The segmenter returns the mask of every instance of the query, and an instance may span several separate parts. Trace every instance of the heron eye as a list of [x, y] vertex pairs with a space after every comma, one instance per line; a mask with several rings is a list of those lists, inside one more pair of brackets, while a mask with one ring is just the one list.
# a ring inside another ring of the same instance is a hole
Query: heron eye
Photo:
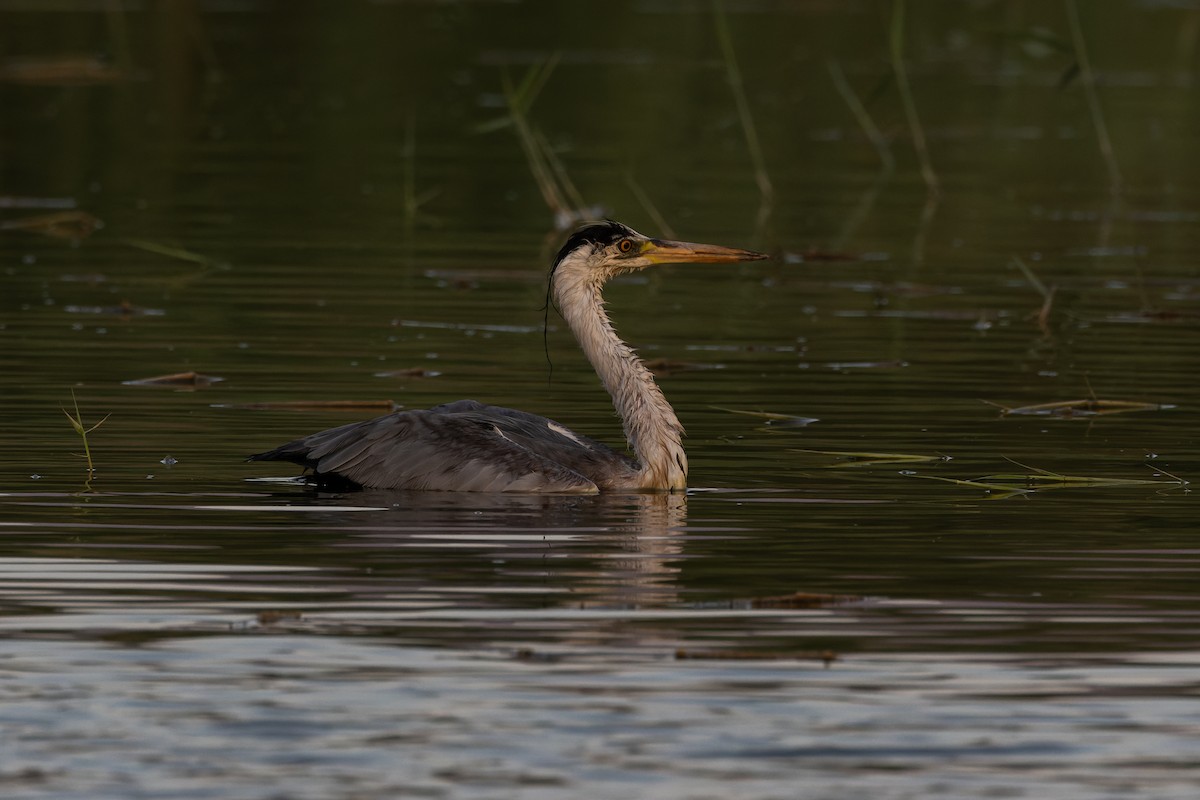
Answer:
[[627, 239], [622, 239], [618, 245], [620, 252], [627, 254], [631, 252], [633, 248], [633, 244], [631, 240]]

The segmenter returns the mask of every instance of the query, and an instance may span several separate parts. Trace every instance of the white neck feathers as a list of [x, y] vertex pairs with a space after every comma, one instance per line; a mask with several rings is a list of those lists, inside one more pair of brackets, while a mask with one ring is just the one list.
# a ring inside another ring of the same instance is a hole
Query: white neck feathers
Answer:
[[586, 255], [570, 257], [559, 263], [552, 277], [552, 290], [559, 308], [585, 354], [612, 398], [615, 410], [622, 421], [626, 438], [640, 465], [638, 488], [665, 490], [686, 488], [687, 460], [682, 444], [683, 428], [650, 372], [632, 349], [618, 337], [606, 312], [601, 290], [605, 276], [588, 266]]

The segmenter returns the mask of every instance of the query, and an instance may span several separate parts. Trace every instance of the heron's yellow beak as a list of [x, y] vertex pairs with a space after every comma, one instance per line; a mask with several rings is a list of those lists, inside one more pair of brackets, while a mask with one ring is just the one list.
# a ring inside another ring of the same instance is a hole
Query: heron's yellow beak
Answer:
[[762, 260], [770, 257], [765, 254], [753, 251], [708, 244], [652, 239], [642, 244], [641, 256], [654, 264], [671, 263], [723, 263]]

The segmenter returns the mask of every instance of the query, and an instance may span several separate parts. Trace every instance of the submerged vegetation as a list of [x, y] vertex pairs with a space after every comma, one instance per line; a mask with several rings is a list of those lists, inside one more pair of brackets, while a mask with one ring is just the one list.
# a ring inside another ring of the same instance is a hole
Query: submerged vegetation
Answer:
[[1023, 468], [1021, 472], [994, 473], [971, 479], [962, 479], [916, 473], [908, 473], [913, 477], [945, 482], [995, 493], [999, 497], [1007, 497], [1038, 491], [1062, 489], [1109, 489], [1147, 487], [1168, 489], [1185, 488], [1190, 482], [1167, 471], [1161, 467], [1146, 465], [1155, 471], [1157, 477], [1150, 479], [1123, 477], [1118, 478], [1082, 475], [1068, 475], [1036, 467], [1027, 466], [1008, 459], [1014, 465]]
[[508, 112], [506, 116], [477, 127], [477, 132], [484, 132], [512, 126], [525, 158], [530, 172], [546, 205], [552, 212], [556, 228], [566, 230], [586, 220], [603, 216], [602, 210], [587, 205], [571, 180], [565, 167], [542, 131], [529, 120], [529, 112], [557, 65], [562, 54], [556, 53], [544, 61], [529, 68], [519, 84], [514, 85], [507, 69], [501, 73], [504, 98]]
[[1091, 398], [1077, 400], [1059, 401], [1021, 406], [1009, 406], [985, 400], [986, 404], [1000, 408], [1002, 416], [1045, 416], [1063, 419], [1075, 419], [1143, 411], [1172, 410], [1175, 406], [1167, 404], [1158, 404], [1140, 401], [1108, 400]]
[[949, 456], [941, 455], [933, 455], [847, 451], [807, 450], [797, 450], [797, 452], [834, 456], [841, 460], [829, 466], [836, 468], [905, 465], [951, 460]]

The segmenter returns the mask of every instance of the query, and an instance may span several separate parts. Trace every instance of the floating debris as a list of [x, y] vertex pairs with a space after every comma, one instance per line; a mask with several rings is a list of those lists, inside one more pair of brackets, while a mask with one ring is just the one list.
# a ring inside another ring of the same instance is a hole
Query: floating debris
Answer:
[[761, 597], [751, 599], [750, 606], [757, 609], [770, 608], [788, 609], [816, 608], [862, 601], [862, 596], [802, 592], [798, 591], [788, 595]]
[[283, 401], [239, 404], [215, 404], [211, 407], [245, 410], [350, 410], [380, 411], [391, 412], [404, 407], [389, 400], [341, 400], [323, 401], [315, 400], [303, 401]]
[[831, 468], [859, 467], [868, 466], [904, 464], [952, 460], [950, 456], [867, 452], [853, 451], [830, 451], [803, 449], [794, 449], [794, 452], [801, 452], [833, 456], [845, 459], [841, 462], [832, 464]]
[[529, 326], [494, 324], [473, 324], [395, 319], [390, 323], [394, 327], [428, 328], [470, 331], [480, 331], [514, 333], [539, 333], [543, 330], [541, 326]]
[[561, 661], [563, 657], [561, 654], [538, 651], [528, 647], [523, 647], [513, 651], [513, 659], [520, 661], [526, 661], [548, 663], [555, 663]]
[[124, 239], [125, 244], [152, 253], [205, 266], [215, 267], [222, 266], [223, 262], [217, 260], [180, 247], [152, 241], [139, 239]]
[[50, 57], [10, 59], [0, 64], [0, 81], [28, 85], [55, 86], [83, 86], [109, 84], [127, 80], [129, 75], [126, 71], [96, 57], [70, 55]]
[[285, 610], [266, 610], [258, 613], [256, 618], [258, 623], [262, 625], [270, 625], [288, 621], [303, 621], [303, 616], [299, 611]]
[[[1027, 471], [1022, 473], [1006, 473], [987, 475], [977, 479], [984, 483], [1018, 486], [1029, 489], [1046, 488], [1095, 487], [1113, 487], [1169, 484], [1174, 485], [1186, 485], [1188, 482], [1174, 476], [1171, 481], [1124, 478], [1103, 478], [1091, 476], [1078, 476], [1066, 475], [1039, 468], [1027, 466], [1011, 459], [1005, 459]], [[1155, 468], [1161, 473], [1166, 474], [1161, 468]]]
[[165, 316], [166, 312], [162, 309], [146, 308], [133, 305], [124, 299], [120, 304], [113, 306], [91, 306], [69, 305], [64, 307], [64, 311], [68, 313], [118, 316], [122, 317], [147, 316]]
[[1082, 418], [1140, 411], [1170, 410], [1177, 406], [1169, 404], [1160, 404], [1138, 401], [1080, 399], [1013, 407], [987, 400], [980, 401], [1001, 409], [1001, 416], [1027, 415], [1032, 416], [1049, 416], [1059, 418]]
[[709, 406], [711, 408], [729, 413], [753, 417], [765, 420], [767, 425], [782, 427], [802, 427], [819, 421], [819, 419], [802, 417], [794, 415], [772, 412], [734, 409], [717, 406]]
[[178, 460], [173, 457], [167, 454], [159, 463], [169, 467], [173, 466], [178, 463]]
[[21, 231], [39, 234], [60, 239], [80, 240], [88, 237], [104, 225], [99, 219], [90, 213], [79, 210], [67, 210], [13, 219], [0, 222], [0, 231]]
[[190, 371], [142, 379], [122, 381], [122, 385], [141, 386], [164, 386], [177, 388], [182, 387], [198, 388], [224, 381], [223, 377], [210, 376]]
[[927, 475], [905, 470], [899, 473], [906, 476], [950, 483], [956, 485], [981, 489], [993, 494], [993, 499], [1002, 499], [1026, 494], [1032, 489], [1022, 486], [1015, 486], [1010, 484], [990, 483], [985, 482], [981, 479], [956, 479], [943, 476]]
[[386, 378], [429, 378], [441, 376], [443, 374], [439, 371], [419, 367], [377, 372], [373, 374], [375, 377]]
[[862, 369], [885, 369], [904, 368], [909, 366], [908, 361], [898, 360], [886, 360], [884, 361], [835, 362], [830, 362], [824, 365], [827, 369], [835, 371], [842, 371]]
[[1112, 478], [1066, 475], [1022, 464], [1011, 459], [1005, 459], [1027, 471], [1016, 473], [1001, 473], [986, 475], [973, 479], [957, 479], [938, 476], [908, 473], [912, 476], [997, 492], [1006, 497], [1049, 489], [1086, 488], [1122, 488], [1146, 486], [1167, 487], [1186, 487], [1189, 482], [1156, 466], [1146, 465], [1155, 471], [1156, 476], [1166, 475], [1172, 480], [1124, 478]]

